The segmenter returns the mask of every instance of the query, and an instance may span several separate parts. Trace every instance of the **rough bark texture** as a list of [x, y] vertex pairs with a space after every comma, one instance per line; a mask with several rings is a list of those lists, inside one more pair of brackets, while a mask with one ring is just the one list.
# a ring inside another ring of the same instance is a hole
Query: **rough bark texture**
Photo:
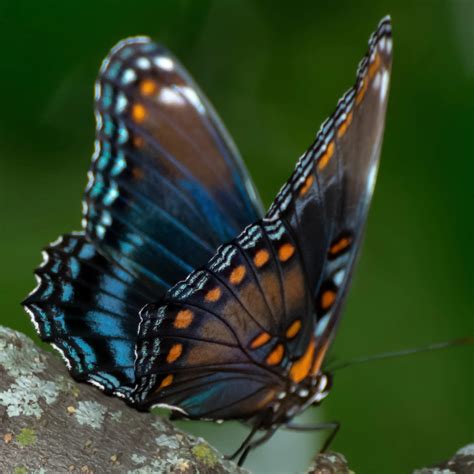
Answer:
[[354, 471], [350, 470], [348, 466], [347, 461], [343, 455], [339, 453], [331, 452], [321, 453], [317, 455], [312, 464], [306, 472], [306, 474], [354, 474]]
[[[121, 400], [103, 395], [100, 391], [88, 385], [75, 383], [70, 377], [61, 360], [56, 355], [41, 350], [25, 335], [0, 326], [0, 473], [29, 474], [66, 473], [104, 473], [115, 472], [135, 474], [164, 473], [247, 473], [225, 459], [202, 439], [198, 439], [177, 429], [167, 420], [150, 413], [140, 413], [126, 406]], [[474, 473], [474, 444], [462, 449], [451, 459], [436, 467], [419, 470], [415, 474], [456, 473]], [[352, 474], [343, 455], [332, 452], [318, 455], [307, 474]]]
[[474, 473], [474, 444], [470, 444], [459, 450], [455, 454], [451, 459], [447, 460], [428, 468], [423, 468], [415, 471], [414, 474], [470, 474]]
[[[431, 467], [415, 470], [413, 474], [474, 474], [474, 444], [470, 444], [461, 449], [450, 459], [442, 462]], [[338, 453], [329, 452], [318, 454], [312, 465], [306, 472], [306, 474], [355, 474], [350, 469], [344, 456]]]
[[41, 474], [52, 473], [98, 473], [119, 472], [139, 474], [175, 472], [192, 473], [236, 473], [245, 472], [226, 460], [203, 440], [195, 438], [177, 429], [167, 420], [149, 413], [140, 413], [126, 406], [121, 400], [106, 396], [94, 387], [76, 383], [71, 379], [59, 357], [41, 350], [28, 338], [22, 334], [0, 326], [0, 473], [24, 474], [29, 473]]

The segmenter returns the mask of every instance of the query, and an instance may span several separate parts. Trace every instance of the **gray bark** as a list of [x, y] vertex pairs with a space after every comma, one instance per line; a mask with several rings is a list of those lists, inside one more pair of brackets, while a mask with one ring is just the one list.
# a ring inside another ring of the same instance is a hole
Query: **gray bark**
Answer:
[[[448, 460], [439, 463], [433, 466], [415, 470], [413, 474], [474, 474], [474, 444], [470, 444], [459, 450]], [[355, 474], [350, 469], [344, 456], [338, 453], [333, 453], [329, 452], [320, 454], [316, 457], [312, 465], [306, 472], [306, 474]]]
[[[170, 473], [243, 473], [247, 472], [228, 461], [205, 441], [178, 430], [167, 420], [151, 413], [141, 413], [128, 407], [119, 399], [106, 396], [94, 387], [74, 382], [67, 372], [62, 361], [54, 354], [41, 350], [25, 335], [0, 326], [0, 473], [29, 474], [66, 473], [102, 473], [117, 472], [131, 474]], [[319, 454], [307, 472], [313, 474], [347, 474], [351, 472], [344, 457], [336, 453]], [[474, 472], [474, 444], [458, 452], [454, 458], [439, 466], [460, 473]], [[433, 474], [437, 471], [430, 468], [416, 471], [417, 474]]]
[[0, 326], [0, 473], [26, 474], [67, 473], [103, 473], [114, 472], [140, 474], [176, 472], [189, 473], [244, 473], [235, 464], [225, 460], [219, 453], [202, 439], [198, 439], [177, 429], [167, 420], [150, 413], [140, 413], [130, 408], [121, 400], [106, 396], [92, 386], [76, 383], [71, 379], [59, 357], [40, 349], [25, 335]]
[[354, 472], [349, 469], [347, 461], [343, 455], [339, 453], [329, 452], [325, 453], [321, 453], [317, 455], [312, 464], [306, 472], [306, 474], [354, 474]]
[[459, 450], [450, 459], [437, 464], [431, 467], [421, 469], [414, 471], [414, 474], [470, 474], [474, 473], [474, 444], [470, 444]]

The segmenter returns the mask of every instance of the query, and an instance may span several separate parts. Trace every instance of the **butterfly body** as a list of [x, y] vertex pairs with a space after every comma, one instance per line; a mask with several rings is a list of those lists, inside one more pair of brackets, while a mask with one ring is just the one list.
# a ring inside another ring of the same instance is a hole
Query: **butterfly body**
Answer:
[[[342, 97], [266, 213], [233, 143], [206, 98], [180, 64], [168, 51], [144, 37], [132, 38], [117, 45], [103, 63], [96, 88], [96, 147], [84, 199], [83, 230], [60, 239], [46, 249], [46, 259], [36, 272], [40, 284], [23, 303], [43, 339], [53, 343], [63, 355], [74, 377], [121, 397], [138, 409], [160, 406], [171, 409], [175, 417], [217, 420], [242, 420], [269, 436], [311, 405], [318, 404], [328, 395], [333, 379], [323, 368], [324, 361], [340, 320], [341, 310], [359, 251], [376, 176], [381, 149], [391, 66], [391, 20], [384, 18], [370, 39], [368, 52], [359, 65], [355, 85]], [[254, 445], [247, 442], [242, 457]]]

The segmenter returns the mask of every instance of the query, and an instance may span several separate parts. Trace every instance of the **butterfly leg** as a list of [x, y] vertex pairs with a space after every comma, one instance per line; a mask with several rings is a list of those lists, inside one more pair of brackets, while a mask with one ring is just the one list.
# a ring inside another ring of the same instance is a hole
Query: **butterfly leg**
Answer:
[[276, 427], [269, 430], [267, 430], [265, 434], [258, 439], [248, 444], [238, 460], [238, 466], [241, 467], [245, 461], [250, 451], [251, 451], [267, 441], [271, 438], [278, 428]]
[[319, 452], [324, 452], [328, 449], [335, 437], [340, 428], [340, 422], [328, 422], [326, 423], [320, 423], [313, 425], [298, 425], [296, 424], [288, 423], [283, 427], [289, 430], [298, 431], [310, 431], [331, 430], [330, 434], [325, 441], [322, 448]]
[[266, 417], [272, 415], [272, 411], [266, 411], [261, 414], [261, 416], [256, 418], [250, 432], [244, 440], [239, 448], [231, 455], [225, 458], [229, 460], [235, 460], [240, 454], [239, 463], [239, 467], [241, 460], [242, 456], [245, 458], [249, 452], [244, 453], [247, 449], [247, 448], [251, 443], [258, 430], [261, 429], [265, 422]]
[[261, 423], [256, 423], [252, 428], [252, 429], [240, 446], [232, 455], [229, 455], [225, 456], [226, 459], [231, 460], [235, 460], [241, 453], [245, 451], [253, 438], [261, 426]]

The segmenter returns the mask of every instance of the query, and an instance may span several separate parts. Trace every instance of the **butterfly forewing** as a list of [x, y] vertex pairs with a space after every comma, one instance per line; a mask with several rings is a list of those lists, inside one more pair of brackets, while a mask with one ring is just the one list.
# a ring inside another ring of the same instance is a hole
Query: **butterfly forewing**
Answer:
[[349, 280], [360, 245], [374, 187], [381, 149], [387, 104], [390, 73], [392, 40], [389, 19], [384, 19], [370, 39], [368, 53], [360, 63], [355, 84], [339, 102], [336, 111], [323, 125], [314, 143], [300, 160], [294, 173], [277, 198], [267, 217], [279, 216], [291, 227], [304, 258], [304, 265], [314, 300], [318, 340], [324, 331], [325, 336], [319, 344], [327, 346], [327, 336], [332, 334], [337, 323], [343, 298], [347, 291]]
[[[235, 239], [220, 249], [207, 265], [170, 290], [162, 302], [148, 306], [143, 310], [138, 343], [136, 368], [138, 384], [134, 396], [135, 402], [145, 406], [163, 403], [184, 411], [189, 416], [214, 418], [214, 412], [221, 418], [248, 418], [265, 409], [280, 393], [319, 374], [326, 350], [334, 332], [360, 243], [376, 176], [383, 134], [391, 60], [391, 31], [389, 19], [384, 19], [370, 39], [368, 53], [360, 64], [355, 85], [341, 99], [334, 114], [324, 123], [313, 144], [299, 161], [294, 172], [282, 189], [265, 217], [247, 228]], [[238, 380], [230, 396], [224, 386], [212, 382], [230, 371]], [[219, 324], [226, 328], [215, 337], [226, 334], [226, 345], [222, 341], [211, 350], [205, 346]], [[193, 365], [201, 348], [206, 355], [201, 367]], [[263, 394], [251, 411], [244, 401]], [[253, 384], [254, 377], [261, 377], [268, 390]], [[178, 358], [172, 357], [173, 344], [181, 344]], [[195, 373], [200, 373], [199, 388], [192, 383]], [[202, 404], [194, 404], [200, 392]], [[204, 372], [206, 366], [212, 367], [212, 374]], [[188, 412], [190, 399], [193, 409]], [[168, 346], [160, 345], [166, 339]]]
[[145, 38], [134, 38], [120, 43], [103, 63], [96, 88], [97, 141], [95, 154], [85, 197], [84, 224], [87, 236], [92, 239], [100, 250], [154, 286], [169, 287], [211, 257], [218, 245], [233, 238], [243, 227], [261, 216], [261, 205], [250, 179], [232, 142], [213, 109], [181, 65], [167, 50]]

